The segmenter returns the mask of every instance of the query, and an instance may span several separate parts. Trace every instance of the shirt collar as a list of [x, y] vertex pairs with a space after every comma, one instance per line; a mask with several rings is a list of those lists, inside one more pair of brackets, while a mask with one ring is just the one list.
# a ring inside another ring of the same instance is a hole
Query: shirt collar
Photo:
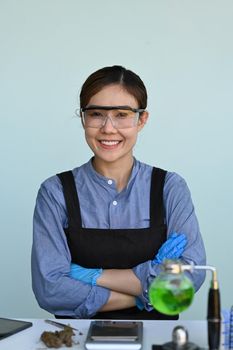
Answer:
[[[97, 182], [102, 184], [106, 187], [109, 187], [108, 181], [111, 180], [112, 180], [115, 185], [115, 180], [111, 178], [106, 177], [102, 175], [95, 170], [93, 166], [92, 161], [93, 158], [91, 158], [86, 164], [87, 169], [89, 176], [90, 174], [91, 179]], [[128, 188], [134, 179], [137, 174], [139, 170], [140, 164], [140, 162], [134, 158], [134, 161], [133, 166], [129, 180], [127, 185], [126, 188]]]

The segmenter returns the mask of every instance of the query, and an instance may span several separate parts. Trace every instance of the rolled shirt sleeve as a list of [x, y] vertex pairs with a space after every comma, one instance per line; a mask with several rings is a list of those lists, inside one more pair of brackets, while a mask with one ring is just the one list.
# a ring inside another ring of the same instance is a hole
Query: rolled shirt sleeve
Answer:
[[62, 190], [58, 180], [54, 179], [52, 180], [48, 179], [42, 185], [38, 193], [34, 214], [33, 223], [33, 241], [31, 261], [32, 271], [32, 285], [35, 296], [40, 306], [44, 309], [53, 314], [71, 316], [79, 318], [89, 318], [95, 314], [108, 300], [110, 293], [108, 289], [102, 287], [89, 285], [73, 279], [69, 277], [71, 258], [63, 227], [66, 223], [66, 210]]
[[[167, 173], [164, 188], [164, 204], [166, 212], [167, 232], [167, 236], [173, 232], [182, 233], [186, 235], [188, 242], [184, 252], [180, 260], [185, 264], [206, 265], [206, 255], [204, 246], [199, 227], [198, 221], [196, 216], [189, 189], [184, 179], [175, 173]], [[142, 295], [139, 297], [146, 310], [150, 311], [152, 308], [149, 302], [148, 293], [149, 287], [153, 280], [160, 272], [160, 266], [156, 265], [152, 266], [151, 261], [146, 261], [132, 269], [141, 282], [142, 288]], [[192, 273], [186, 272], [192, 281], [196, 292], [200, 288], [205, 278], [205, 271], [201, 270], [194, 270]]]

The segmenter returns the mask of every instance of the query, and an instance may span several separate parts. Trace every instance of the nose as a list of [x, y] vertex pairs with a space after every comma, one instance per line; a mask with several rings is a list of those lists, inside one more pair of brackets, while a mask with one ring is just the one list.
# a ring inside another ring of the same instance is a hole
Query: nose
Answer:
[[116, 129], [114, 123], [114, 122], [110, 116], [106, 116], [106, 117], [101, 128], [102, 129], [106, 132], [114, 130], [115, 131]]

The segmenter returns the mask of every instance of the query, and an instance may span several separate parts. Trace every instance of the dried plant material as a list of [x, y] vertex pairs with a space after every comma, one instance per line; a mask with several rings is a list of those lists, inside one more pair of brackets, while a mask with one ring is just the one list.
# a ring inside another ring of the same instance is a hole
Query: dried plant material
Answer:
[[64, 330], [61, 331], [49, 332], [46, 331], [41, 334], [41, 339], [48, 348], [59, 348], [63, 346], [63, 344], [67, 346], [68, 347], [72, 347], [72, 336], [75, 334], [69, 325], [64, 327]]

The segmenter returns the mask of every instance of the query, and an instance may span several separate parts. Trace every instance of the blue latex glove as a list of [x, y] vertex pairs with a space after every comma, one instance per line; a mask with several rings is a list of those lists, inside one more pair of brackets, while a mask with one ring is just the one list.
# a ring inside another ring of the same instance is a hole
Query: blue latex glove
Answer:
[[183, 234], [172, 233], [164, 244], [162, 245], [154, 259], [152, 260], [152, 264], [160, 264], [166, 259], [177, 259], [181, 257], [185, 249], [186, 243], [187, 243], [187, 239], [185, 235]]
[[85, 268], [73, 263], [71, 263], [70, 276], [71, 277], [74, 279], [78, 280], [91, 285], [93, 286], [96, 285], [96, 282], [98, 278], [99, 278], [103, 271], [103, 269], [101, 268]]

